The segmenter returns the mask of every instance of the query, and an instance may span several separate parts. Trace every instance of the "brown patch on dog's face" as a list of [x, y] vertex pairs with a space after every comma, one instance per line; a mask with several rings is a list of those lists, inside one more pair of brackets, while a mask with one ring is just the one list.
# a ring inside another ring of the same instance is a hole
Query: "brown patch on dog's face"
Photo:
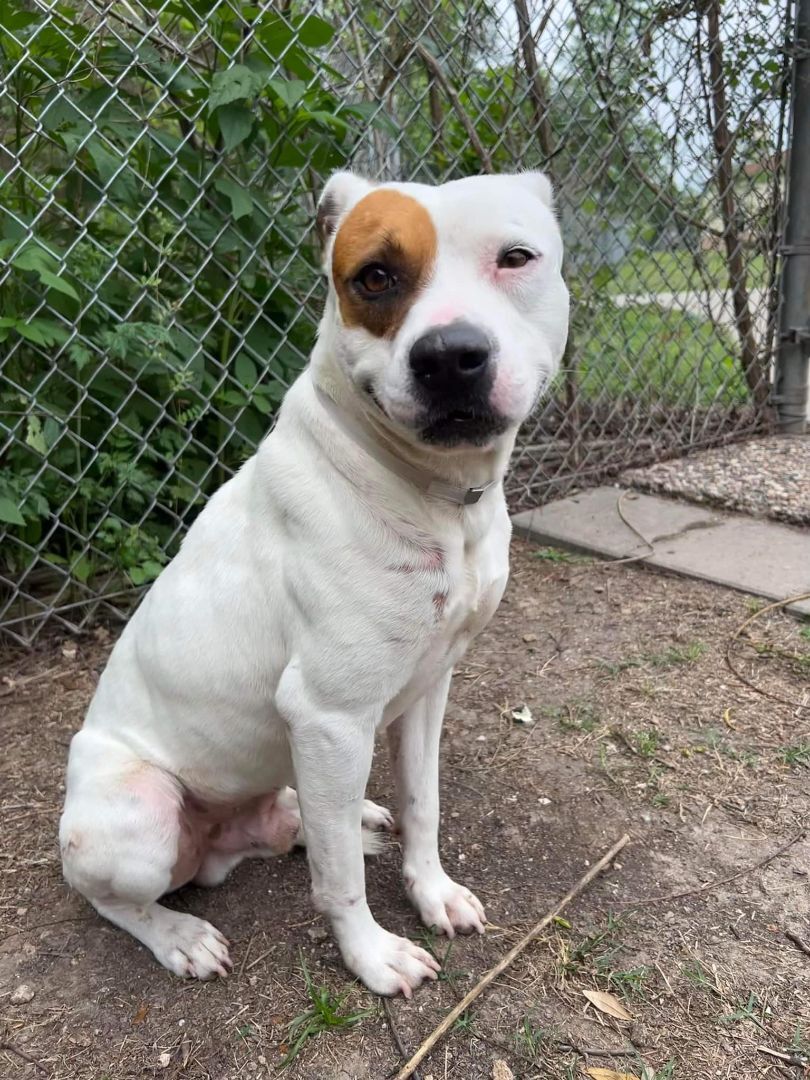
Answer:
[[429, 279], [436, 256], [437, 236], [433, 221], [424, 206], [415, 199], [394, 190], [381, 189], [372, 192], [360, 200], [340, 226], [335, 239], [332, 257], [333, 278], [343, 321], [349, 327], [361, 326], [377, 337], [392, 337], [402, 324], [417, 292]]

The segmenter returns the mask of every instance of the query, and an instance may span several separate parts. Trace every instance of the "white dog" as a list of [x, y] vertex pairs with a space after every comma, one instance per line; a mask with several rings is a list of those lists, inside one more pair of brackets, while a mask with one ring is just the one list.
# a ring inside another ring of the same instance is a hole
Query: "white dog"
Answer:
[[483, 931], [486, 916], [478, 899], [444, 872], [439, 859], [438, 761], [440, 732], [453, 666], [496, 609], [507, 581], [510, 525], [501, 484], [517, 430], [556, 370], [566, 342], [569, 297], [561, 276], [562, 247], [547, 178], [537, 173], [469, 178], [437, 186], [371, 183], [347, 172], [328, 181], [317, 219], [324, 243], [329, 293], [311, 363], [287, 394], [276, 425], [255, 456], [213, 496], [117, 642], [81, 730], [72, 741], [60, 837], [65, 877], [105, 917], [132, 934], [177, 975], [209, 978], [230, 968], [226, 939], [209, 923], [158, 904], [161, 896], [187, 882], [214, 885], [246, 856], [278, 854], [306, 841], [316, 908], [329, 916], [346, 964], [373, 992], [408, 995], [439, 967], [428, 953], [379, 926], [366, 903], [362, 828], [391, 825], [388, 812], [364, 800], [376, 733], [387, 729], [398, 794], [405, 889], [424, 922], [445, 933]]

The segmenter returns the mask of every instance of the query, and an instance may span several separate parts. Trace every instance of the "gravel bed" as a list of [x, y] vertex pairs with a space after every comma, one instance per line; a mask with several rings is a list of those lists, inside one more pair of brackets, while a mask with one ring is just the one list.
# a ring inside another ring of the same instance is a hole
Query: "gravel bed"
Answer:
[[799, 525], [810, 525], [810, 436], [765, 436], [741, 443], [704, 451], [644, 468], [627, 470], [621, 476], [621, 481], [637, 489], [682, 497], [695, 502], [706, 503]]

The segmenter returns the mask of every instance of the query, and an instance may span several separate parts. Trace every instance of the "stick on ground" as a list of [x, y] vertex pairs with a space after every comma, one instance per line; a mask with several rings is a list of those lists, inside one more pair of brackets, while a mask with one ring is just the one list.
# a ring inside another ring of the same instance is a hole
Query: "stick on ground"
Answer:
[[492, 968], [475, 985], [446, 1016], [397, 1074], [394, 1080], [408, 1080], [422, 1061], [443, 1037], [459, 1017], [493, 980], [505, 971], [514, 961], [567, 906], [570, 902], [583, 892], [598, 875], [630, 841], [629, 835], [625, 834], [583, 877], [576, 886], [563, 897], [554, 909], [545, 916]]

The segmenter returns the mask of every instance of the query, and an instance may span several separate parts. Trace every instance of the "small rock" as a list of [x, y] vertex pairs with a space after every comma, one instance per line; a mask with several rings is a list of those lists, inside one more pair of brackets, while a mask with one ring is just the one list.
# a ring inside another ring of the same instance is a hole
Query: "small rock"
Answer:
[[19, 984], [13, 992], [10, 999], [12, 1004], [26, 1004], [33, 1000], [35, 992], [31, 987], [26, 984]]
[[164, 1052], [159, 1055], [158, 1064], [159, 1068], [164, 1069], [168, 1068], [171, 1062], [171, 1056], [170, 1052]]
[[493, 1062], [492, 1076], [492, 1080], [514, 1080], [514, 1075], [511, 1069], [504, 1060], [499, 1059]]
[[322, 926], [315, 927], [307, 928], [307, 936], [314, 942], [323, 941], [328, 935], [328, 931]]
[[17, 907], [16, 913], [18, 917], [22, 917], [27, 914], [28, 908], [26, 907]]
[[526, 643], [530, 643], [538, 641], [538, 636], [533, 633], [527, 633], [522, 636], [522, 640]]
[[66, 659], [71, 660], [75, 659], [77, 654], [77, 644], [73, 641], [68, 641], [63, 644], [61, 651], [62, 656]]

